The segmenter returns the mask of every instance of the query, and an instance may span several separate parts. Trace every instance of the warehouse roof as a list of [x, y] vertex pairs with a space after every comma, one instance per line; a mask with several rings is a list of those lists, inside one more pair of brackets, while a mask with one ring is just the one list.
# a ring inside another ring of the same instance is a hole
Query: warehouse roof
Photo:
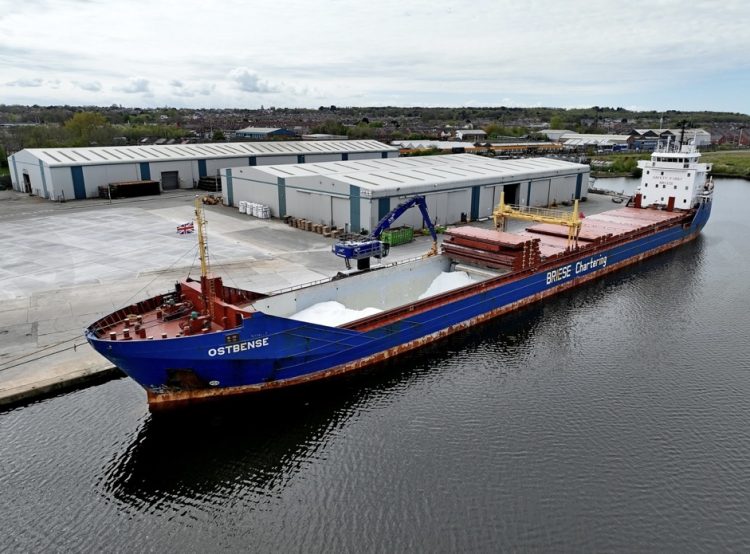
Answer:
[[453, 148], [469, 148], [473, 149], [474, 145], [470, 143], [458, 141], [444, 141], [422, 139], [418, 140], [397, 140], [391, 141], [391, 145], [406, 149], [429, 149], [431, 148], [443, 150], [449, 150]]
[[245, 127], [247, 128], [240, 129], [234, 132], [238, 133], [242, 132], [247, 133], [270, 133], [276, 131], [282, 130], [282, 128], [274, 127]]
[[301, 164], [261, 166], [251, 169], [284, 178], [324, 176], [356, 185], [372, 192], [390, 190], [407, 187], [416, 192], [424, 187], [448, 184], [481, 185], [529, 178], [588, 172], [590, 166], [547, 158], [507, 159], [500, 160], [469, 154], [428, 156]]
[[631, 137], [631, 135], [615, 134], [591, 134], [571, 133], [567, 133], [563, 135], [558, 139], [562, 141], [571, 140], [581, 141], [583, 143], [595, 144], [604, 141], [608, 141], [611, 143], [616, 143], [627, 142]]
[[165, 145], [58, 148], [37, 148], [24, 150], [51, 166], [94, 165], [124, 163], [154, 162], [176, 160], [210, 159], [240, 157], [286, 155], [325, 154], [369, 152], [398, 151], [394, 147], [372, 140], [347, 140], [343, 141], [288, 141], [220, 143]]

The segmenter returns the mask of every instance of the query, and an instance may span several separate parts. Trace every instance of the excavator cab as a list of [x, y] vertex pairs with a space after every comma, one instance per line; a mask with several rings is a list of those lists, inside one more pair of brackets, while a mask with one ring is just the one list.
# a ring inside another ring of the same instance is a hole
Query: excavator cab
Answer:
[[433, 245], [428, 255], [433, 255], [437, 253], [437, 234], [428, 214], [424, 196], [415, 196], [400, 204], [381, 219], [375, 229], [369, 236], [358, 239], [347, 239], [341, 240], [333, 245], [332, 251], [336, 256], [344, 258], [347, 269], [351, 269], [351, 260], [357, 260], [357, 270], [366, 270], [370, 268], [370, 257], [381, 258], [388, 256], [390, 245], [381, 241], [380, 236], [386, 230], [407, 210], [416, 205], [420, 210], [424, 222], [433, 237]]

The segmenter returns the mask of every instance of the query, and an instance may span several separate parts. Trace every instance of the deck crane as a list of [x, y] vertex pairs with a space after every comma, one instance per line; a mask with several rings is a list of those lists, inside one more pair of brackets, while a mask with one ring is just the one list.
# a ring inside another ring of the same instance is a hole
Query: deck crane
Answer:
[[407, 210], [416, 205], [422, 214], [423, 220], [433, 239], [433, 245], [427, 255], [435, 255], [437, 251], [437, 236], [434, 226], [429, 217], [424, 196], [414, 196], [401, 203], [382, 218], [370, 235], [359, 239], [342, 240], [333, 245], [332, 250], [335, 255], [344, 258], [347, 269], [351, 269], [350, 259], [357, 260], [357, 270], [369, 270], [371, 257], [382, 258], [388, 255], [390, 245], [381, 241], [380, 236], [386, 230]]

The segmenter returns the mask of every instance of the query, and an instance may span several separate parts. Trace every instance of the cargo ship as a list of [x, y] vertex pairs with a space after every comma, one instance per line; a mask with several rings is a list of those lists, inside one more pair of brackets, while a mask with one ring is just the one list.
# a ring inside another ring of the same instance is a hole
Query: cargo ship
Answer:
[[[571, 212], [499, 204], [494, 213], [495, 228], [460, 226], [448, 228], [440, 251], [409, 261], [369, 267], [369, 262], [323, 282], [266, 294], [227, 286], [211, 272], [205, 253], [202, 210], [195, 204], [201, 260], [201, 279], [183, 279], [170, 291], [123, 308], [91, 324], [84, 332], [92, 347], [146, 389], [149, 406], [155, 408], [290, 387], [352, 373], [577, 286], [695, 239], [710, 217], [713, 193], [709, 164], [699, 163], [700, 153], [691, 145], [655, 150], [650, 159], [639, 162], [643, 174], [636, 192], [623, 207], [583, 218], [575, 205]], [[529, 226], [512, 233], [505, 230], [509, 217], [530, 221]], [[332, 305], [344, 309], [334, 318], [327, 309]]]

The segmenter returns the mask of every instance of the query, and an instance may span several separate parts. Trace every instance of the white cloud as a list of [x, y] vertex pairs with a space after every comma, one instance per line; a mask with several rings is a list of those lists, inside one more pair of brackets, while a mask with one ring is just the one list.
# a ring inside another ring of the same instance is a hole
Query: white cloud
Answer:
[[175, 89], [172, 93], [176, 96], [190, 98], [198, 96], [206, 96], [211, 94], [216, 90], [216, 85], [212, 83], [207, 83], [201, 82], [194, 84], [187, 84], [178, 80], [172, 80], [169, 84]]
[[267, 93], [278, 92], [278, 88], [271, 85], [267, 82], [261, 80], [255, 72], [244, 67], [239, 67], [234, 69], [229, 73], [229, 77], [234, 81], [238, 89], [244, 92], [263, 93]]
[[99, 81], [85, 82], [77, 81], [73, 81], [73, 84], [77, 87], [83, 90], [91, 92], [97, 92], [101, 91], [102, 87], [101, 83]]
[[[0, 18], [0, 98], [28, 103], [89, 103], [94, 95], [101, 104], [187, 105], [201, 107], [303, 106], [335, 105], [463, 105], [467, 99], [482, 105], [600, 105], [683, 106], [687, 97], [698, 108], [750, 112], [750, 96], [746, 93], [750, 64], [750, 35], [745, 29], [750, 7], [746, 0], [723, 0], [720, 9], [710, 2], [691, 3], [689, 10], [674, 0], [631, 0], [627, 3], [540, 0], [524, 2], [478, 0], [468, 8], [444, 5], [430, 0], [363, 2], [351, 0], [314, 4], [300, 0], [271, 3], [219, 3], [207, 10], [196, 0], [157, 2], [150, 0], [113, 1], [31, 0], [14, 3]], [[175, 39], [175, 34], [163, 32], [163, 20], [176, 29], [194, 28], [196, 12], [205, 28], [220, 26], [223, 31], [208, 42]], [[137, 25], [130, 24], [133, 12], [150, 14]], [[252, 40], [248, 39], [247, 18], [263, 24], [253, 26]], [[53, 94], [48, 88], [56, 79], [65, 83]], [[28, 20], [34, 20], [34, 33], [26, 32]], [[717, 93], [706, 93], [711, 83], [717, 83]]]
[[115, 87], [115, 89], [125, 93], [132, 94], [140, 93], [147, 94], [151, 93], [149, 80], [144, 78], [133, 78], [126, 85]]
[[30, 88], [41, 87], [44, 81], [40, 78], [34, 78], [32, 79], [18, 79], [14, 81], [6, 83], [7, 86], [16, 87]]

